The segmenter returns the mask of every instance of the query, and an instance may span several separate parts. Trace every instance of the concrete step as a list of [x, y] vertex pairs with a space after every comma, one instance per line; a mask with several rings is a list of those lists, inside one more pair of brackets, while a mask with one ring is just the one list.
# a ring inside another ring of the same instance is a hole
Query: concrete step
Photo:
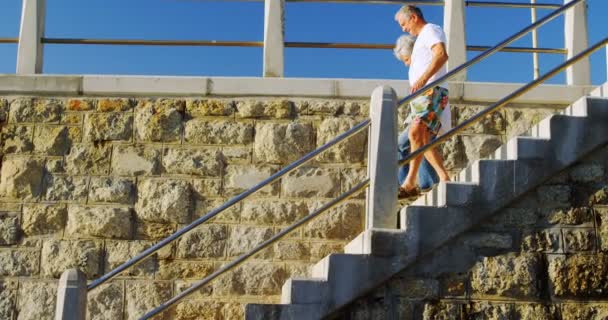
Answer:
[[319, 305], [311, 304], [300, 305], [296, 304], [247, 304], [245, 310], [245, 319], [252, 320], [305, 320], [322, 319], [322, 314], [321, 309]]
[[550, 151], [551, 145], [550, 140], [548, 139], [529, 137], [514, 137], [505, 144], [496, 150], [492, 158], [496, 160], [513, 160], [536, 159], [544, 159]]
[[407, 235], [403, 230], [387, 229], [369, 229], [364, 231], [360, 234], [348, 244], [345, 247], [344, 252], [348, 254], [362, 254], [371, 255], [379, 257], [385, 257], [406, 256], [411, 255], [410, 241]]
[[452, 182], [440, 182], [430, 191], [420, 196], [412, 205], [417, 206], [466, 206], [472, 203], [476, 194], [477, 186], [475, 183]]
[[319, 304], [327, 300], [328, 292], [328, 284], [325, 279], [317, 278], [289, 278], [282, 287], [281, 304]]

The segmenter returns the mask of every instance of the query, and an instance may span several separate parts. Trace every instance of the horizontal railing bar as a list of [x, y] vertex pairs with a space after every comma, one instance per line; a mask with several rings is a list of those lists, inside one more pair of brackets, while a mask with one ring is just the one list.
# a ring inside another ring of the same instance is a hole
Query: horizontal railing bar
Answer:
[[0, 43], [17, 43], [19, 42], [18, 38], [0, 38]]
[[238, 266], [257, 253], [276, 242], [296, 229], [300, 227], [324, 212], [334, 207], [369, 185], [370, 180], [367, 178], [348, 191], [333, 199], [318, 209], [283, 230], [269, 239], [263, 242], [250, 251], [243, 254], [234, 260], [222, 267], [203, 279], [194, 283], [192, 286], [145, 314], [140, 320], [149, 319], [183, 299], [222, 274]]
[[[155, 40], [133, 39], [94, 39], [72, 38], [43, 38], [42, 42], [48, 44], [70, 44], [93, 45], [139, 45], [162, 46], [208, 46], [247, 47], [263, 47], [263, 42], [249, 41], [228, 41], [206, 40]], [[348, 49], [394, 49], [394, 44], [374, 44], [352, 43], [336, 43], [314, 42], [284, 42], [285, 47], [294, 48], [325, 48]], [[567, 53], [566, 49], [551, 48], [507, 47], [500, 50], [506, 52], [523, 52], [554, 53]], [[490, 46], [467, 46], [467, 50], [474, 51], [481, 51], [486, 50]]]
[[543, 3], [526, 3], [522, 2], [514, 3], [510, 2], [488, 1], [466, 1], [466, 5], [472, 7], [493, 7], [516, 8], [526, 8], [549, 9], [556, 9], [561, 7], [561, 4]]
[[399, 165], [403, 165], [409, 162], [414, 158], [421, 155], [430, 149], [444, 142], [479, 121], [484, 117], [496, 111], [513, 100], [519, 97], [548, 79], [563, 71], [571, 65], [588, 56], [597, 50], [608, 44], [608, 38], [604, 38], [603, 40], [584, 50], [570, 59], [546, 73], [537, 79], [523, 86], [507, 96], [483, 110], [464, 122], [424, 146], [413, 152], [404, 159], [399, 161]]
[[423, 5], [432, 5], [443, 6], [445, 1], [437, 0], [419, 0], [415, 1], [401, 0], [286, 0], [286, 2], [313, 3], [353, 3], [362, 4], [360, 3], [367, 4], [400, 4]]
[[[445, 5], [445, 2], [440, 0], [285, 0], [286, 2], [307, 3], [341, 3], [364, 4], [395, 4], [428, 5], [441, 6]], [[555, 9], [560, 7], [560, 4], [544, 3], [534, 3], [536, 4], [520, 2], [488, 1], [465, 1], [465, 5], [473, 7], [496, 7], [519, 8]], [[265, 0], [199, 0], [199, 2], [216, 2], [220, 1], [243, 2], [262, 2]]]
[[316, 156], [349, 137], [367, 128], [372, 120], [366, 119], [322, 146], [310, 152], [301, 158], [293, 162], [287, 166], [251, 188], [232, 198], [219, 207], [197, 219], [190, 224], [137, 255], [137, 256], [131, 259], [99, 278], [91, 282], [87, 287], [89, 291], [109, 280], [128, 268], [135, 265], [165, 246], [198, 226], [211, 219], [223, 211], [246, 198], [267, 185], [272, 183], [306, 163]]
[[549, 14], [541, 19], [517, 32], [510, 37], [504, 40], [495, 46], [483, 52], [472, 59], [460, 65], [447, 73], [443, 76], [427, 84], [413, 93], [407, 96], [398, 102], [397, 106], [399, 107], [411, 101], [430, 89], [441, 84], [455, 76], [457, 74], [482, 60], [488, 56], [504, 48], [509, 44], [521, 38], [530, 31], [535, 29], [554, 19], [560, 14], [583, 1], [584, 0], [574, 0], [553, 11]]

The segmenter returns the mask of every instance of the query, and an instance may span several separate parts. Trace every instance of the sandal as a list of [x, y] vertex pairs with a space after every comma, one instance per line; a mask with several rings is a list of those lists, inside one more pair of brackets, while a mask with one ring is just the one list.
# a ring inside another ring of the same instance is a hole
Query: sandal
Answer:
[[420, 194], [420, 189], [417, 187], [407, 190], [405, 188], [401, 187], [399, 187], [398, 192], [398, 199], [408, 199], [417, 198], [421, 193]]

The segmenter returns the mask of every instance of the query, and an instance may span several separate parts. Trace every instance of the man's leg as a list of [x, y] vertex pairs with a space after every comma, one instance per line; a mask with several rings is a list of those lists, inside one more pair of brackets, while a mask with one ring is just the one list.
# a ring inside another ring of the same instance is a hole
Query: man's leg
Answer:
[[[424, 153], [424, 157], [431, 165], [435, 171], [439, 176], [440, 181], [450, 181], [449, 175], [443, 164], [443, 160], [441, 154], [438, 152], [437, 147], [433, 147], [428, 151]], [[429, 131], [425, 130], [423, 137], [424, 145], [430, 143], [431, 139], [431, 135]]]
[[[426, 125], [419, 120], [420, 119], [415, 119], [411, 124], [409, 130], [409, 139], [411, 147], [411, 152], [414, 152], [424, 144], [424, 136], [428, 131]], [[409, 170], [406, 178], [402, 186], [405, 190], [411, 190], [417, 186], [417, 180], [418, 172], [423, 156], [418, 156], [411, 161]]]

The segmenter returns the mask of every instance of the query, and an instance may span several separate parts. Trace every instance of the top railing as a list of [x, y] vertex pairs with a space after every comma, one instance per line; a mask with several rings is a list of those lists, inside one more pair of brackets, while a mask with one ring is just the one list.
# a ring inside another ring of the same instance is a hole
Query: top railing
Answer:
[[[45, 44], [82, 45], [175, 46], [263, 47], [263, 77], [284, 77], [284, 48], [376, 49], [385, 50], [393, 48], [394, 44], [376, 43], [293, 42], [284, 40], [285, 20], [285, 2], [303, 3], [321, 2], [363, 4], [407, 4], [437, 6], [444, 6], [444, 26], [447, 38], [447, 50], [450, 57], [448, 64], [449, 68], [463, 64], [466, 60], [466, 51], [485, 51], [491, 47], [477, 44], [466, 44], [465, 23], [465, 7], [530, 8], [534, 23], [537, 9], [558, 9], [560, 4], [550, 3], [538, 3], [534, 0], [526, 2], [482, 1], [448, 0], [443, 1], [431, 0], [408, 1], [402, 0], [229, 0], [233, 1], [245, 1], [264, 2], [265, 7], [264, 28], [264, 41], [179, 40], [109, 39], [81, 38], [57, 38], [45, 37], [45, 14], [46, 0], [24, 0], [19, 38], [0, 38], [0, 43], [18, 43], [17, 63], [16, 74], [33, 74], [42, 73], [43, 61], [43, 48]], [[565, 48], [537, 48], [535, 34], [533, 34], [533, 47], [502, 47], [501, 52], [534, 53], [534, 76], [538, 73], [538, 54], [564, 54], [571, 57], [588, 46], [586, 6], [580, 6], [572, 12], [566, 15], [565, 24]], [[588, 62], [582, 62], [567, 70], [567, 85], [589, 85], [591, 82]], [[466, 80], [466, 71], [463, 71], [456, 80], [462, 81]], [[566, 4], [572, 0], [563, 0]]]

